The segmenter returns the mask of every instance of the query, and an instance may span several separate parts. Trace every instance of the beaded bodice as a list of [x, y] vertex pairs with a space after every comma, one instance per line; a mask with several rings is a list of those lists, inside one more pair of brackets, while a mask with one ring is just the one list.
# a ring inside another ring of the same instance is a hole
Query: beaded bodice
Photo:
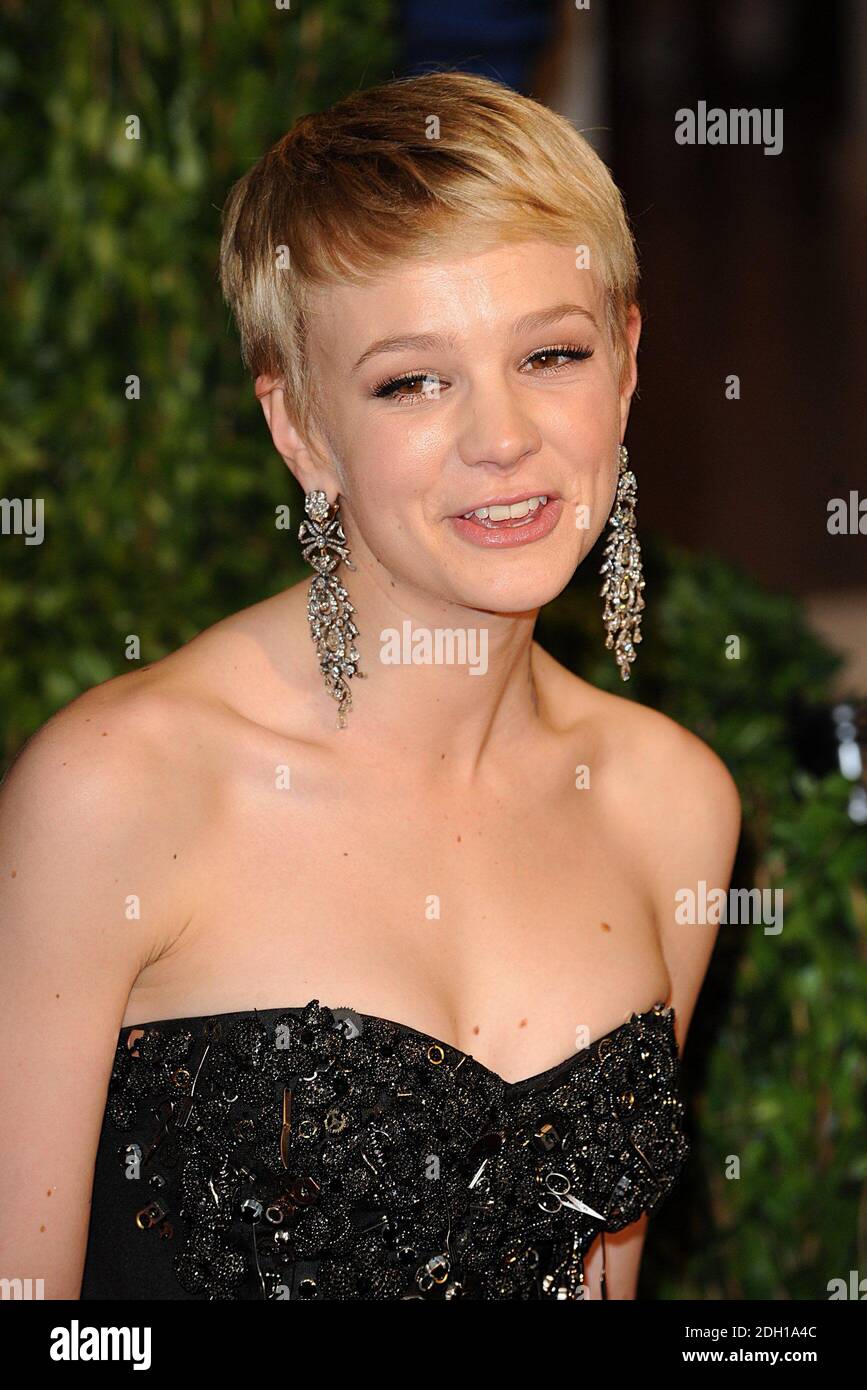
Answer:
[[656, 1207], [674, 1183], [689, 1151], [677, 1087], [679, 1065], [673, 1010], [655, 1004], [545, 1073], [511, 1084], [466, 1053], [402, 1024], [312, 1002], [302, 1008], [243, 1012], [141, 1025], [120, 1030], [98, 1153], [82, 1298], [293, 1299], [572, 1299], [584, 1296], [583, 1259], [598, 1234], [616, 1232]]

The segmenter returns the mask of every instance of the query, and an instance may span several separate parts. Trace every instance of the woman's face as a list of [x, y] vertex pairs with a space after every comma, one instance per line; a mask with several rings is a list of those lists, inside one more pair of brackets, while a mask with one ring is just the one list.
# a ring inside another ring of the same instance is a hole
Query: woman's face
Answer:
[[[595, 276], [576, 267], [572, 248], [529, 241], [458, 259], [409, 264], [372, 285], [321, 289], [313, 305], [310, 360], [331, 455], [337, 465], [343, 522], [356, 564], [366, 547], [393, 580], [433, 597], [481, 610], [506, 613], [531, 611], [558, 595], [603, 529], [613, 500], [621, 441], [634, 385], [634, 354], [641, 325], [636, 309], [630, 324], [631, 370], [621, 394]], [[510, 506], [509, 515], [465, 520], [465, 514], [497, 504]]]

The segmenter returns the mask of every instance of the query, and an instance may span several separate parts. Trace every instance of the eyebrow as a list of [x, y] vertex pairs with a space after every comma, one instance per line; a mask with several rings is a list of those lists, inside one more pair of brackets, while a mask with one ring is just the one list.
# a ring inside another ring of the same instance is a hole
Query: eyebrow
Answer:
[[[377, 340], [364, 351], [351, 370], [356, 373], [364, 363], [376, 355], [410, 349], [423, 350], [434, 350], [456, 347], [455, 336], [426, 333], [414, 335], [397, 335]], [[513, 324], [511, 332], [513, 337], [517, 337], [565, 318], [578, 315], [588, 319], [598, 331], [598, 325], [592, 312], [583, 306], [570, 303], [562, 303], [528, 313], [520, 318]]]

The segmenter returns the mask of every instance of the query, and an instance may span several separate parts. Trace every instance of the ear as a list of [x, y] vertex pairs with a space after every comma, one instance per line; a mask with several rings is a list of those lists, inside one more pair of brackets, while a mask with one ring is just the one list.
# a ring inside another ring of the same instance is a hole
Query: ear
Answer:
[[303, 437], [290, 418], [286, 406], [284, 379], [267, 374], [256, 377], [254, 389], [262, 407], [275, 448], [304, 491], [324, 490], [332, 502], [339, 491], [337, 475], [318, 438]]
[[624, 378], [620, 387], [620, 431], [622, 439], [626, 429], [632, 398], [637, 385], [637, 352], [642, 326], [641, 314], [637, 304], [632, 304], [629, 309], [626, 328], [627, 348], [627, 361], [624, 372]]

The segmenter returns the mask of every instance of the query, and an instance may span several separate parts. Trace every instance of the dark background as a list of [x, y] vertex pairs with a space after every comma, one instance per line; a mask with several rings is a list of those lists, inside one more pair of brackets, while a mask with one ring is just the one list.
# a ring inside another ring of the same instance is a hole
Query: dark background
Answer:
[[[400, 62], [410, 71], [424, 71], [426, 57], [498, 77], [571, 117], [605, 159], [624, 194], [641, 256], [643, 324], [639, 389], [627, 436], [640, 485], [641, 524], [693, 547], [708, 547], [771, 586], [802, 596], [817, 625], [852, 654], [846, 674], [867, 694], [867, 537], [828, 534], [827, 501], [859, 487], [867, 495], [862, 404], [867, 390], [865, 339], [865, 204], [867, 196], [867, 6], [833, 0], [817, 5], [805, 0], [620, 0], [578, 11], [573, 3], [446, 3], [410, 0], [402, 7], [408, 28]], [[755, 146], [683, 146], [674, 142], [674, 112], [704, 100], [710, 108], [783, 108], [783, 150], [772, 156]], [[726, 400], [724, 386], [730, 373], [740, 377], [741, 400]]]

